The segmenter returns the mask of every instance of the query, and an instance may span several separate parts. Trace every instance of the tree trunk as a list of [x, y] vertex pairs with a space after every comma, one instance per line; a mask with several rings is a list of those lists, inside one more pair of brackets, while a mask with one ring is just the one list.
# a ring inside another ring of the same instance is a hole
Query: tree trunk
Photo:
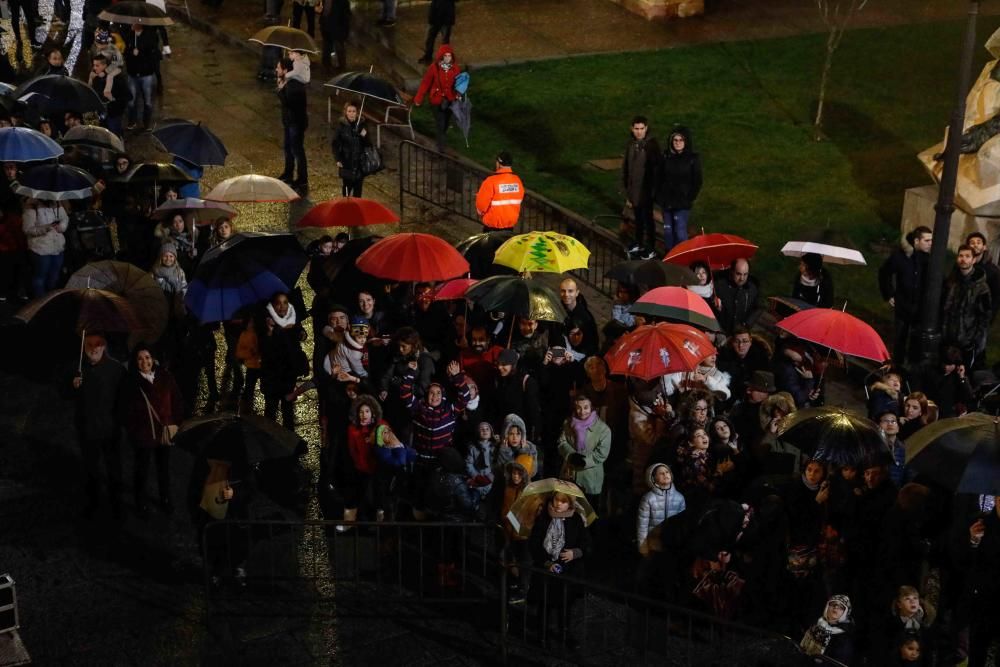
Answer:
[[832, 28], [827, 40], [825, 58], [822, 71], [818, 94], [817, 108], [814, 123], [814, 138], [818, 141], [822, 139], [822, 128], [823, 114], [827, 87], [834, 53], [837, 47], [836, 28]]

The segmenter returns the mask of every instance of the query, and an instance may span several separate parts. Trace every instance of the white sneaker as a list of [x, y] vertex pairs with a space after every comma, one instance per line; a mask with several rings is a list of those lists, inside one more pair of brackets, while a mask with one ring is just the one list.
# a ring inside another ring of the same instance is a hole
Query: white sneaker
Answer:
[[639, 259], [648, 260], [657, 258], [657, 254], [655, 250], [651, 249], [645, 250], [640, 252]]

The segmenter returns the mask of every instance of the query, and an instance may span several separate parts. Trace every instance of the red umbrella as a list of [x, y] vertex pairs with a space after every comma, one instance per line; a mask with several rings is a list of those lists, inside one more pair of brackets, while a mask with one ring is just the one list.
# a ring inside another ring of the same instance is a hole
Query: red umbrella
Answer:
[[623, 336], [605, 356], [612, 374], [626, 375], [648, 380], [670, 373], [693, 371], [703, 359], [716, 353], [716, 348], [703, 333], [688, 325], [668, 323], [644, 325]]
[[418, 233], [400, 233], [378, 241], [357, 258], [356, 265], [359, 270], [376, 277], [399, 282], [441, 281], [467, 274], [470, 269], [469, 264], [455, 248], [442, 239], [433, 235]]
[[881, 362], [889, 360], [890, 355], [884, 343], [878, 334], [869, 324], [841, 310], [822, 308], [814, 308], [798, 312], [778, 322], [776, 326], [803, 340], [823, 346], [844, 354]]
[[396, 213], [376, 201], [360, 198], [349, 197], [323, 202], [313, 207], [296, 223], [296, 227], [353, 227], [380, 224], [392, 224], [397, 223], [401, 220]]
[[668, 286], [652, 289], [641, 296], [629, 309], [630, 313], [648, 315], [682, 323], [686, 323], [712, 331], [720, 331], [721, 329], [713, 312], [703, 298], [687, 289], [675, 286]]
[[717, 233], [709, 233], [693, 237], [675, 246], [664, 258], [664, 262], [688, 266], [695, 262], [700, 261], [707, 263], [714, 269], [719, 269], [727, 267], [736, 259], [748, 259], [754, 255], [759, 246], [746, 239], [735, 235]]
[[457, 278], [449, 281], [439, 286], [435, 292], [433, 298], [436, 301], [455, 300], [464, 299], [466, 290], [477, 283], [478, 281], [474, 279], [464, 278]]

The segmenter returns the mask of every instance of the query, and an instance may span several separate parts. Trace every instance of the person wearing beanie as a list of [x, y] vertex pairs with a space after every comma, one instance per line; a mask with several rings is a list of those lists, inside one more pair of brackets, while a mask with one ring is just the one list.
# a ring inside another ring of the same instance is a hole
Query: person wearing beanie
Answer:
[[826, 308], [832, 307], [834, 298], [834, 290], [832, 277], [823, 266], [823, 259], [821, 255], [814, 253], [806, 253], [800, 259], [798, 275], [793, 283], [791, 296], [814, 306]]
[[178, 251], [175, 243], [169, 242], [161, 245], [158, 257], [152, 269], [153, 276], [157, 283], [169, 297], [182, 302], [187, 290], [187, 280], [184, 272], [177, 260]]
[[800, 647], [806, 655], [828, 657], [846, 665], [850, 665], [854, 650], [854, 628], [851, 616], [851, 602], [847, 595], [832, 595], [826, 604], [823, 613], [811, 627], [807, 630], [800, 643]]
[[485, 179], [479, 189], [476, 199], [476, 207], [481, 218], [485, 232], [511, 229], [517, 224], [524, 195], [523, 181], [512, 171], [513, 159], [509, 152], [502, 151], [496, 156], [495, 173]]

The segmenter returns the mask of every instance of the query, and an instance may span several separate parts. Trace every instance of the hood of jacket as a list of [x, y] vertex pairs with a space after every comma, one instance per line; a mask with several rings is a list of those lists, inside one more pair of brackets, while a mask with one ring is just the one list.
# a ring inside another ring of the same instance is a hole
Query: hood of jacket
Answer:
[[776, 407], [780, 408], [787, 415], [797, 410], [793, 396], [789, 393], [783, 391], [774, 393], [761, 402], [759, 409], [759, 418], [762, 428], [766, 429], [771, 419], [772, 410]]
[[439, 63], [445, 54], [451, 54], [452, 58], [451, 67], [457, 67], [458, 62], [453, 49], [449, 44], [442, 44], [438, 49], [435, 58], [435, 63]]
[[[668, 155], [690, 154], [694, 153], [694, 149], [690, 131], [686, 126], [676, 125], [671, 131], [667, 140], [667, 147], [666, 151]], [[677, 135], [683, 136], [685, 143], [683, 151], [678, 152], [673, 149], [673, 138]]]
[[509, 486], [513, 486], [510, 481], [512, 479], [511, 472], [515, 469], [521, 470], [522, 480], [519, 488], [525, 486], [534, 474], [534, 459], [529, 455], [523, 454], [518, 456], [512, 461], [508, 462], [504, 467], [504, 474]]
[[527, 443], [528, 441], [525, 421], [517, 414], [512, 413], [507, 415], [504, 419], [502, 429], [501, 438], [502, 445], [507, 443], [508, 434], [510, 429], [515, 426], [519, 428], [522, 434], [522, 439], [523, 443]]
[[352, 401], [349, 417], [350, 422], [358, 427], [358, 409], [366, 404], [372, 411], [373, 425], [379, 424], [382, 419], [382, 409], [377, 399], [373, 396], [366, 394], [362, 394]]
[[669, 465], [662, 463], [655, 463], [647, 467], [645, 477], [649, 489], [655, 492], [662, 493], [668, 492], [674, 488], [673, 480], [670, 486], [665, 489], [658, 487], [655, 483], [655, 472], [658, 467], [665, 467], [670, 472], [672, 481], [673, 479], [673, 472]]

